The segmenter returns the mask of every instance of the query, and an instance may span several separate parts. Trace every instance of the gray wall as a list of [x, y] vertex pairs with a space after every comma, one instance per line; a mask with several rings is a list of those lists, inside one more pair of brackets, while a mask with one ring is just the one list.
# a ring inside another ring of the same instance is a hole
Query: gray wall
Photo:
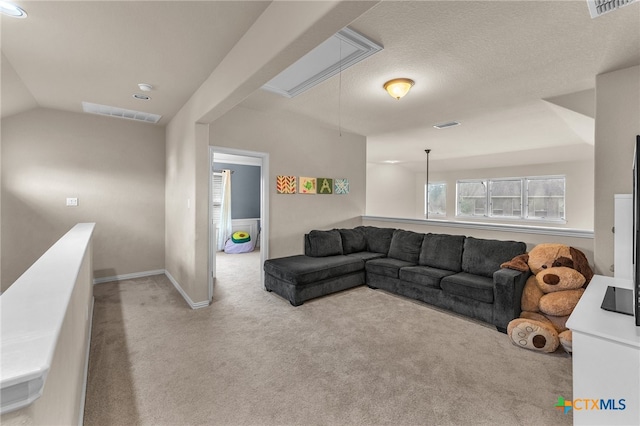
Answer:
[[214, 163], [214, 170], [225, 169], [232, 170], [231, 181], [231, 211], [232, 219], [239, 219], [260, 218], [260, 190], [261, 174], [260, 167], [256, 166], [224, 163]]
[[[165, 158], [164, 129], [154, 125], [107, 117], [39, 108], [2, 119], [2, 178], [1, 183], [2, 273], [2, 290], [7, 288], [56, 241], [78, 222], [96, 222], [93, 244], [95, 278], [164, 269], [164, 242], [165, 208], [164, 202]], [[78, 207], [66, 207], [66, 197], [78, 197]]]

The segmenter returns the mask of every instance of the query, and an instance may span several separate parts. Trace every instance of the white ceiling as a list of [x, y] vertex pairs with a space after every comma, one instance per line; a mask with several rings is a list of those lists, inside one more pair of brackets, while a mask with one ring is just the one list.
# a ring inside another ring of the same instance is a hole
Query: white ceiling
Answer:
[[[399, 161], [402, 166], [424, 170], [424, 149], [429, 147], [433, 170], [441, 169], [491, 167], [507, 162], [517, 164], [593, 158], [594, 87], [597, 74], [640, 64], [640, 1], [595, 19], [590, 18], [586, 1], [383, 1], [354, 21], [350, 27], [382, 45], [385, 49], [291, 100], [260, 89], [241, 102], [242, 107], [304, 115], [331, 127], [368, 136], [368, 162]], [[123, 2], [103, 1], [53, 2], [21, 1], [30, 16], [24, 21], [2, 17], [2, 117], [38, 106], [80, 112], [82, 100], [163, 115], [164, 126], [208, 76], [270, 3], [266, 1], [133, 1]], [[384, 81], [399, 77], [411, 78], [417, 82], [411, 92], [398, 102], [381, 89]], [[141, 81], [155, 85], [147, 103], [131, 98]], [[455, 119], [463, 125], [444, 130], [433, 129], [432, 125]]]

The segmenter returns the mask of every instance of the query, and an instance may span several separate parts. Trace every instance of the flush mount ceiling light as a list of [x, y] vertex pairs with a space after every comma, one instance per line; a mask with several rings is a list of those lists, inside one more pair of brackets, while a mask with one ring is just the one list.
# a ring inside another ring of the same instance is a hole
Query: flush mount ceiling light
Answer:
[[23, 9], [16, 5], [6, 1], [0, 1], [0, 14], [16, 18], [27, 18], [27, 13]]
[[139, 83], [138, 86], [141, 91], [148, 92], [152, 90], [153, 88], [154, 87], [150, 84], [144, 83]]
[[390, 95], [398, 100], [406, 95], [415, 83], [413, 80], [405, 78], [398, 78], [386, 82], [383, 87]]

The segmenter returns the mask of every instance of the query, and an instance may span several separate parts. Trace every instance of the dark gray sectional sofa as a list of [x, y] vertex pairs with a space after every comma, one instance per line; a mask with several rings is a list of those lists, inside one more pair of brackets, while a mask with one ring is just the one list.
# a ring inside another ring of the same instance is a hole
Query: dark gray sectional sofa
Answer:
[[398, 229], [361, 226], [353, 229], [336, 229], [328, 231], [313, 231], [305, 235], [305, 254], [267, 260], [264, 265], [266, 290], [275, 292], [297, 306], [308, 300], [364, 284], [427, 303], [495, 325], [499, 331], [506, 332], [507, 323], [519, 316], [522, 291], [529, 274], [509, 269], [501, 269], [500, 264], [526, 252], [526, 245], [522, 242], [493, 240], [445, 234], [421, 233]]

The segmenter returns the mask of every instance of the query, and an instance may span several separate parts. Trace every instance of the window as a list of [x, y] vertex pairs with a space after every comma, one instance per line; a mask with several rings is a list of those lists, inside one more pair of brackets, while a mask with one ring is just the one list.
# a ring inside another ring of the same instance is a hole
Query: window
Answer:
[[550, 220], [564, 220], [565, 216], [565, 178], [532, 178], [528, 180], [527, 207], [527, 217]]
[[457, 215], [464, 216], [486, 216], [487, 212], [487, 187], [484, 181], [458, 181], [457, 186]]
[[514, 217], [519, 218], [522, 214], [522, 189], [523, 183], [521, 179], [513, 179], [509, 180], [496, 180], [490, 181], [490, 196], [491, 216], [496, 217]]
[[480, 216], [498, 218], [557, 221], [565, 221], [565, 177], [549, 176], [551, 177], [530, 177], [499, 179], [473, 180], [462, 180], [457, 182], [457, 216]]
[[212, 213], [212, 219], [215, 224], [220, 222], [221, 209], [222, 201], [222, 190], [223, 174], [219, 172], [214, 172], [212, 178], [212, 184], [211, 188], [212, 192], [212, 206], [213, 204]]
[[[425, 202], [425, 215], [430, 216], [446, 216], [446, 183], [428, 183], [428, 203]], [[424, 200], [427, 200], [426, 196]], [[428, 212], [426, 211], [428, 206]]]

